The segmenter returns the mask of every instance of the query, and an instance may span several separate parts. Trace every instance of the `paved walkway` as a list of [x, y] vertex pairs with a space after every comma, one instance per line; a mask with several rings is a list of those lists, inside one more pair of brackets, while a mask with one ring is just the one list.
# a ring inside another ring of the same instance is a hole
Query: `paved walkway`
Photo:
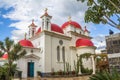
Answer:
[[37, 78], [28, 78], [26, 79], [21, 79], [24, 80], [41, 80]]
[[[74, 78], [70, 77], [72, 78], [33, 78], [21, 79], [24, 80], [89, 80], [89, 77], [72, 77]], [[19, 79], [18, 78], [18, 80], [19, 80]]]

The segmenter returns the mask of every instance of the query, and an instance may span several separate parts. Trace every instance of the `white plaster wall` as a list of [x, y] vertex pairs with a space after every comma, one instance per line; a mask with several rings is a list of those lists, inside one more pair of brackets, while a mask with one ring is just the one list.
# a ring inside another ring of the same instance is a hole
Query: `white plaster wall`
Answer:
[[[19, 68], [23, 73], [22, 72], [22, 77], [25, 78], [27, 77], [27, 63], [31, 61], [35, 62], [34, 63], [34, 76], [37, 76], [36, 72], [37, 74], [37, 70], [38, 71], [44, 72], [45, 71], [44, 62], [45, 61], [44, 58], [45, 60], [44, 56], [45, 50], [44, 46], [45, 40], [44, 41], [45, 37], [44, 39], [45, 36], [44, 35], [40, 37], [35, 40], [31, 41], [35, 44], [38, 44], [38, 42], [42, 42], [39, 44], [40, 48], [41, 49], [29, 48], [24, 48], [27, 52], [26, 56], [29, 55], [33, 54], [39, 57], [41, 59], [37, 60], [39, 59], [29, 58], [25, 59], [23, 58], [17, 61], [17, 64], [19, 65], [17, 65]], [[33, 53], [30, 51], [33, 50]]]
[[120, 57], [120, 53], [115, 53], [111, 54], [108, 54], [108, 58], [111, 58]]
[[[37, 71], [40, 71], [41, 67], [40, 69], [40, 63], [39, 62], [41, 61], [41, 57], [39, 60], [34, 58], [23, 58], [25, 57], [21, 58], [21, 59], [17, 61], [17, 64], [18, 70], [22, 71], [22, 77], [25, 78], [27, 77], [27, 70], [28, 62], [32, 62], [30, 61], [34, 62], [34, 76], [37, 76]], [[33, 51], [33, 53], [31, 53], [31, 49], [30, 48], [26, 48], [27, 53], [26, 56], [28, 55], [35, 54], [37, 56], [42, 57], [38, 54], [40, 54], [39, 51], [40, 50], [32, 49]]]
[[[40, 51], [38, 52], [36, 52], [36, 55], [40, 57], [39, 66], [40, 66], [39, 71], [44, 72], [45, 70], [45, 66], [44, 68], [45, 64], [44, 65], [45, 61], [45, 36], [42, 32], [39, 37], [33, 40], [32, 39], [32, 43], [36, 46], [34, 47], [40, 48]], [[37, 54], [37, 53], [38, 53], [39, 54]]]
[[40, 71], [43, 72], [45, 71], [45, 35], [42, 35], [40, 38], [40, 47], [41, 51], [40, 52], [40, 56], [41, 58], [39, 64], [40, 62]]
[[80, 29], [78, 28], [76, 28], [76, 31], [79, 35], [80, 33]]
[[78, 47], [77, 49], [77, 53], [80, 55], [86, 53], [87, 53], [95, 54], [95, 48], [93, 47]]
[[70, 59], [71, 63], [70, 61], [71, 69], [71, 70], [75, 70], [74, 67], [74, 60], [76, 63], [77, 59], [76, 53], [77, 55], [76, 49], [71, 49], [70, 47], [70, 52], [71, 50], [70, 55], [71, 61]]
[[22, 71], [22, 78], [26, 78], [27, 76], [27, 64], [26, 59], [23, 58], [19, 60], [18, 59], [17, 64], [18, 70]]
[[84, 32], [84, 35], [89, 36], [89, 32]]
[[[77, 50], [78, 55], [85, 54], [83, 53], [88, 53], [95, 54], [95, 48], [91, 47], [78, 47]], [[84, 63], [82, 63], [84, 67], [85, 68], [92, 69], [92, 62], [91, 58], [87, 59], [82, 59], [82, 62]]]
[[[45, 71], [47, 72], [51, 72], [52, 69], [54, 69], [54, 71], [64, 70], [64, 67], [62, 57], [62, 48], [64, 45], [65, 49], [65, 55], [66, 59], [65, 60], [70, 63], [71, 59], [70, 58], [70, 50], [69, 45], [70, 41], [59, 38], [58, 38], [51, 36], [46, 35], [45, 39], [46, 38], [45, 40], [46, 42], [45, 46], [46, 44], [45, 50], [46, 48], [45, 55], [45, 61], [46, 59], [45, 64]], [[57, 61], [57, 48], [58, 44], [60, 47], [60, 62]], [[61, 45], [59, 44], [59, 40], [63, 40], [63, 45]]]

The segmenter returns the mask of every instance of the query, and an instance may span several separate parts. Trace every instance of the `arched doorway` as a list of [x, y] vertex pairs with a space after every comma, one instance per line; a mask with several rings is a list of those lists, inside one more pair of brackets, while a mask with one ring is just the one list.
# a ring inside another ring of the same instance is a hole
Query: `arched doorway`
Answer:
[[27, 70], [28, 68], [27, 72], [27, 76], [30, 77], [34, 77], [34, 62], [28, 62], [27, 66], [28, 64], [28, 67]]

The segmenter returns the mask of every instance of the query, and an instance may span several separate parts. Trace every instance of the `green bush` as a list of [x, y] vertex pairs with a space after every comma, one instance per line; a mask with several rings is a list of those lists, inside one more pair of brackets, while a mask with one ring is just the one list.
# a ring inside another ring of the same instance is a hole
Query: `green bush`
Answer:
[[93, 70], [92, 69], [84, 68], [82, 65], [81, 67], [81, 73], [90, 74], [92, 74]]

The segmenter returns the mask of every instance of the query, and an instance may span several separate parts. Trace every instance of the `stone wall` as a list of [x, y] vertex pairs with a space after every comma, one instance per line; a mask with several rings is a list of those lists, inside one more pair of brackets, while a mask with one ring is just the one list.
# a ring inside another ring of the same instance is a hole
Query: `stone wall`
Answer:
[[74, 77], [65, 77], [53, 78], [41, 78], [40, 79], [40, 76], [38, 80], [89, 80], [90, 75], [86, 75], [88, 76], [84, 76]]

